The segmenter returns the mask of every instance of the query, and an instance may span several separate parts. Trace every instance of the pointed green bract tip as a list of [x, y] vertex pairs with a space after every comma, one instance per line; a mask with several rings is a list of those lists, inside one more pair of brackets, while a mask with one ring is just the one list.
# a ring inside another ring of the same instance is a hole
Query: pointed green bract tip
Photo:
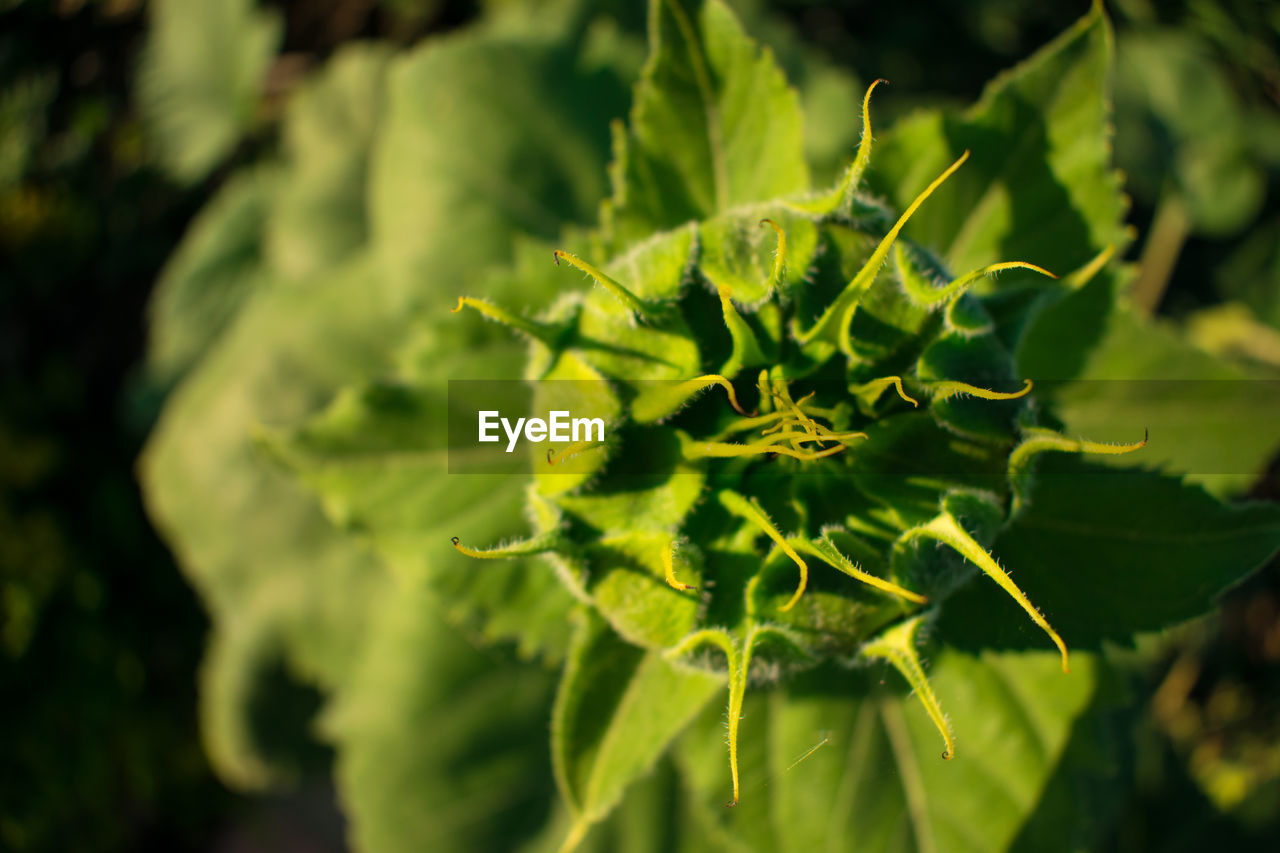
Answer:
[[951, 725], [929, 683], [923, 669], [917, 649], [917, 634], [924, 620], [924, 616], [917, 616], [906, 620], [884, 631], [881, 635], [864, 645], [860, 651], [861, 657], [887, 660], [903, 675], [944, 740], [943, 760], [949, 760], [955, 756], [955, 743]]

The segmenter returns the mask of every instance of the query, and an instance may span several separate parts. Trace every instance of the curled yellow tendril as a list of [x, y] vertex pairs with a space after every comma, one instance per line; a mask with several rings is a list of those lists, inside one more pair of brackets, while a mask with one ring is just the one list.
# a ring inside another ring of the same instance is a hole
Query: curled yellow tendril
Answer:
[[872, 93], [879, 84], [888, 84], [887, 80], [881, 78], [872, 82], [866, 91], [862, 102], [861, 115], [861, 137], [854, 160], [846, 170], [839, 183], [834, 189], [813, 199], [791, 204], [793, 208], [807, 213], [822, 215], [833, 213], [842, 206], [849, 206], [869, 162], [873, 140], [871, 128], [869, 106]]
[[640, 394], [632, 402], [631, 411], [632, 419], [639, 423], [649, 423], [668, 417], [678, 410], [697, 394], [713, 385], [717, 385], [724, 389], [731, 405], [740, 415], [749, 416], [740, 405], [733, 385], [727, 378], [719, 374], [709, 374], [682, 381], [660, 381], [647, 383]]
[[[774, 382], [771, 391], [780, 409], [784, 408], [791, 413], [795, 420], [811, 435], [817, 435], [813, 421], [791, 397], [788, 386], [786, 382]], [[813, 396], [812, 392], [803, 399], [806, 400]]]
[[872, 146], [872, 134], [870, 120], [869, 106], [872, 94], [879, 84], [888, 84], [887, 79], [879, 78], [871, 83], [866, 91], [862, 102], [861, 115], [861, 132], [859, 145], [854, 160], [844, 178], [844, 194], [851, 193], [858, 184], [869, 163]]
[[748, 416], [747, 412], [742, 408], [738, 401], [735, 390], [732, 384], [726, 377], [716, 374], [709, 374], [692, 379], [682, 383], [681, 388], [686, 388], [700, 389], [712, 384], [718, 385], [725, 390], [731, 405], [735, 411], [744, 416]]
[[1007, 465], [1008, 480], [1013, 487], [1011, 514], [1017, 514], [1026, 502], [1031, 463], [1036, 456], [1045, 452], [1060, 452], [1101, 455], [1121, 455], [1136, 451], [1147, 446], [1149, 435], [1144, 429], [1144, 438], [1139, 442], [1114, 444], [1080, 439], [1072, 439], [1050, 430], [1039, 428], [1025, 430], [1023, 440], [1011, 451]]
[[[809, 461], [829, 457], [846, 449], [843, 444], [817, 451], [805, 451], [779, 443], [775, 439], [749, 444], [738, 444], [718, 442], [690, 443], [684, 450], [685, 457], [689, 459], [706, 458], [729, 458], [778, 454], [801, 460]], [[792, 439], [792, 434], [786, 434], [785, 439]]]
[[1051, 272], [1034, 264], [1018, 261], [992, 263], [957, 278], [942, 288], [925, 288], [910, 277], [904, 278], [903, 282], [909, 293], [918, 302], [925, 305], [935, 305], [954, 299], [967, 290], [980, 279], [994, 273], [1011, 269], [1027, 269], [1054, 279], [1058, 277]]
[[[762, 370], [761, 387], [775, 406], [775, 410], [763, 415], [745, 417], [730, 425], [709, 442], [686, 442], [684, 453], [688, 459], [781, 455], [803, 460], [820, 459], [841, 452], [850, 440], [868, 438], [866, 433], [855, 431], [836, 431], [814, 420], [803, 406], [817, 393], [812, 391], [797, 401], [792, 398], [785, 380], [769, 381]], [[764, 427], [760, 430], [763, 440], [741, 444], [725, 442], [728, 437], [757, 428]], [[804, 444], [824, 445], [834, 442], [837, 446], [806, 451]], [[815, 414], [824, 410], [814, 409]]]

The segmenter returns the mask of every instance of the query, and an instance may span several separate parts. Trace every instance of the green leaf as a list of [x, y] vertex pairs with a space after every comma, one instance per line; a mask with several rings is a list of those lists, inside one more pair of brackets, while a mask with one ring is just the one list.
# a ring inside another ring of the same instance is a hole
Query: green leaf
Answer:
[[[1048, 453], [1041, 460], [1030, 503], [999, 536], [992, 549], [1001, 563], [1013, 569], [1015, 580], [1071, 646], [1096, 647], [1103, 638], [1127, 641], [1137, 632], [1165, 628], [1208, 611], [1219, 593], [1261, 566], [1280, 546], [1280, 506], [1266, 503], [1223, 505], [1199, 488], [1155, 472], [1108, 468], [1070, 456]], [[992, 584], [976, 581], [949, 600], [939, 626], [946, 640], [963, 645], [1037, 646], [1044, 643], [1034, 628]]]
[[1274, 216], [1270, 220], [1256, 225], [1247, 238], [1243, 239], [1218, 269], [1214, 278], [1219, 292], [1227, 298], [1241, 301], [1248, 305], [1261, 320], [1270, 324], [1273, 328], [1280, 329], [1280, 216]]
[[552, 752], [557, 781], [575, 819], [569, 838], [581, 839], [592, 824], [609, 815], [630, 783], [649, 773], [670, 742], [711, 698], [723, 689], [723, 677], [672, 667], [659, 652], [645, 652], [619, 639], [603, 620], [584, 610], [557, 695], [552, 724]]
[[[693, 629], [699, 607], [698, 594], [678, 591], [665, 582], [663, 555], [672, 542], [671, 534], [653, 533], [631, 533], [606, 538], [586, 549], [585, 559], [590, 579], [589, 589], [594, 607], [617, 633], [628, 642], [644, 648], [661, 650], [672, 646]], [[687, 548], [680, 555], [680, 576], [682, 581], [697, 586], [700, 576]]]
[[172, 176], [183, 181], [198, 181], [232, 151], [242, 135], [253, 124], [264, 79], [281, 37], [281, 22], [277, 14], [255, 8], [255, 0], [156, 0], [150, 6], [150, 28], [138, 75], [140, 105], [159, 161]]
[[[546, 563], [538, 558], [476, 561], [456, 552], [449, 543], [452, 536], [479, 548], [527, 532], [523, 508], [527, 481], [518, 475], [449, 473], [446, 427], [449, 401], [443, 389], [383, 383], [343, 392], [326, 411], [297, 430], [262, 437], [266, 446], [318, 495], [334, 525], [365, 537], [403, 584], [426, 582], [439, 596], [449, 618], [493, 640], [515, 640], [522, 655], [540, 654], [552, 661], [563, 656], [568, 643], [567, 616], [574, 599]], [[496, 347], [487, 355], [472, 349], [465, 360], [472, 367], [483, 367], [499, 373], [519, 363], [519, 347]]]
[[[604, 375], [638, 387], [641, 392], [667, 387], [666, 383], [646, 381], [686, 379], [696, 375], [701, 361], [698, 345], [682, 317], [676, 312], [661, 313], [651, 322], [637, 324], [631, 307], [612, 292], [596, 284], [584, 297], [577, 327], [575, 344], [581, 351], [581, 357]], [[693, 228], [680, 228], [662, 234], [633, 248], [610, 262], [604, 272], [645, 305], [675, 298], [685, 283], [695, 236]]]
[[574, 48], [542, 37], [493, 36], [476, 31], [434, 41], [395, 63], [388, 76], [384, 119], [370, 165], [370, 224], [382, 262], [396, 287], [411, 292], [426, 282], [451, 283], [433, 298], [449, 309], [459, 293], [457, 282], [474, 279], [480, 266], [510, 259], [514, 234], [522, 233], [549, 239], [557, 237], [567, 224], [592, 222], [604, 191], [608, 151], [607, 118], [625, 109], [625, 88], [607, 68], [581, 69]]
[[1221, 496], [1247, 488], [1280, 446], [1280, 397], [1275, 372], [1232, 362], [1197, 349], [1162, 322], [1140, 318], [1126, 308], [1113, 306], [1111, 282], [1104, 278], [1042, 310], [1030, 323], [1017, 351], [1018, 372], [1037, 379], [1036, 395], [1051, 404], [1051, 412], [1063, 421], [1069, 434], [1105, 442], [1133, 442], [1148, 430], [1151, 440], [1143, 451], [1110, 459], [1116, 465], [1167, 466]]
[[277, 167], [267, 166], [243, 172], [230, 179], [203, 209], [163, 269], [150, 304], [150, 332], [148, 366], [151, 375], [163, 384], [177, 379], [203, 355], [253, 291], [270, 280], [265, 268], [263, 232], [273, 197], [279, 190], [281, 176]]
[[[931, 655], [930, 679], [957, 732], [956, 757], [943, 761], [941, 737], [921, 706], [887, 663], [852, 673], [827, 667], [799, 677], [786, 687], [749, 695], [744, 710], [743, 790], [741, 803], [732, 811], [723, 807], [727, 791], [718, 719], [706, 711], [682, 738], [675, 757], [702, 803], [701, 822], [734, 840], [738, 849], [761, 851], [855, 850], [860, 851], [1005, 851], [1034, 816], [1056, 805], [1056, 836], [1087, 847], [1092, 824], [1065, 806], [1073, 802], [1073, 786], [1049, 787], [1050, 780], [1073, 751], [1073, 725], [1096, 695], [1100, 667], [1095, 658], [1081, 655], [1069, 676], [1062, 673], [1056, 656], [1045, 654], [966, 654], [944, 649]], [[1045, 802], [1050, 791], [1057, 802]]]
[[[1028, 60], [993, 80], [975, 105], [963, 113], [922, 112], [900, 122], [875, 146], [869, 175], [873, 191], [887, 195], [900, 210], [965, 150], [971, 151], [970, 160], [915, 214], [905, 231], [919, 242], [940, 252], [958, 275], [997, 261], [1023, 261], [1038, 264], [1061, 276], [1083, 265], [1109, 244], [1120, 250], [1128, 241], [1121, 224], [1125, 209], [1119, 178], [1110, 166], [1108, 84], [1111, 65], [1112, 33], [1099, 2], [1084, 18]], [[1001, 282], [1005, 287], [1024, 276], [1011, 274]]]
[[292, 96], [283, 124], [284, 157], [287, 163], [284, 182], [273, 201], [266, 237], [268, 255], [274, 269], [292, 280], [316, 276], [368, 242], [367, 181], [369, 159], [380, 125], [389, 52], [384, 46], [349, 46], [336, 53], [320, 74]]
[[386, 367], [380, 344], [399, 318], [385, 309], [385, 300], [370, 298], [382, 285], [369, 258], [365, 255], [302, 290], [270, 286], [257, 291], [227, 330], [173, 394], [140, 462], [150, 514], [180, 557], [183, 568], [204, 597], [217, 637], [214, 645], [237, 651], [213, 656], [203, 674], [202, 714], [216, 728], [208, 735], [216, 765], [226, 778], [251, 786], [266, 783], [259, 756], [243, 751], [254, 739], [232, 728], [249, 726], [243, 693], [222, 688], [248, 678], [234, 669], [257, 668], [281, 657], [295, 674], [309, 682], [330, 685], [341, 681], [359, 647], [351, 638], [363, 635], [369, 597], [387, 578], [370, 553], [332, 528], [306, 493], [290, 477], [262, 461], [252, 443], [251, 428], [257, 423], [289, 423], [320, 407], [335, 387]]
[[[627, 790], [622, 800], [607, 818], [596, 824], [576, 849], [576, 853], [648, 853], [658, 850], [674, 853], [704, 853], [722, 848], [716, 839], [704, 833], [692, 818], [697, 806], [682, 788], [682, 780], [669, 757], [660, 761], [652, 773], [635, 781]], [[563, 849], [563, 843], [574, 828], [573, 815], [562, 803], [537, 840], [521, 849], [521, 853], [555, 853]]]
[[[715, 287], [728, 287], [736, 300], [751, 306], [758, 306], [777, 288], [787, 291], [801, 288], [818, 246], [819, 233], [812, 220], [788, 210], [781, 205], [762, 206], [748, 214], [726, 213], [702, 223], [699, 229], [700, 271]], [[786, 240], [784, 264], [776, 281], [775, 276], [779, 245], [777, 236], [763, 219], [771, 219], [782, 229]]]
[[651, 0], [649, 8], [650, 55], [635, 92], [628, 129], [616, 139], [617, 156], [612, 168], [613, 196], [603, 215], [606, 240], [615, 252], [654, 233], [747, 203], [767, 200], [809, 189], [802, 137], [803, 120], [797, 98], [767, 51], [760, 52], [725, 5], [717, 0]]
[[350, 840], [355, 848], [384, 851], [464, 851], [510, 849], [539, 830], [556, 797], [552, 785], [530, 785], [530, 779], [545, 779], [552, 773], [546, 747], [546, 721], [554, 689], [554, 675], [539, 668], [515, 663], [489, 651], [480, 651], [442, 623], [440, 600], [423, 584], [410, 582], [391, 589], [379, 601], [380, 618], [373, 624], [357, 669], [324, 716], [322, 728], [338, 747], [337, 780], [350, 825]]
[[[150, 513], [204, 599], [213, 623], [215, 652], [202, 675], [201, 703], [216, 767], [228, 781], [251, 786], [267, 785], [282, 774], [252, 736], [245, 690], [235, 689], [271, 661], [282, 660], [296, 677], [330, 691], [345, 681], [361, 651], [377, 592], [390, 581], [380, 559], [359, 539], [332, 526], [305, 488], [263, 457], [253, 438], [258, 425], [290, 429], [320, 411], [342, 387], [366, 385], [371, 376], [391, 374], [399, 343], [415, 328], [416, 349], [402, 360], [437, 364], [442, 352], [493, 339], [494, 328], [447, 314], [457, 294], [440, 292], [438, 282], [456, 280], [507, 258], [517, 226], [541, 221], [512, 215], [520, 196], [553, 199], [586, 217], [602, 195], [607, 139], [583, 113], [622, 99], [622, 90], [607, 70], [580, 71], [571, 50], [541, 41], [495, 40], [473, 35], [446, 39], [393, 62], [386, 102], [386, 128], [379, 132], [372, 158], [372, 246], [301, 287], [261, 286], [173, 395], [140, 463]], [[563, 102], [566, 114], [533, 106], [568, 91], [583, 95]], [[423, 301], [438, 308], [415, 318], [411, 305]], [[542, 147], [528, 144], [533, 127], [541, 128]], [[481, 158], [462, 169], [456, 159], [474, 153]], [[543, 233], [555, 233], [559, 221], [543, 222]], [[509, 133], [485, 137], [506, 121]], [[450, 558], [458, 558], [444, 537], [440, 544]], [[165, 4], [163, 15], [175, 15], [176, 4]]]
[[1257, 121], [1229, 75], [1212, 59], [1214, 48], [1194, 32], [1169, 28], [1150, 28], [1126, 32], [1118, 52], [1116, 96], [1117, 104], [1117, 159], [1136, 190], [1152, 201], [1168, 188], [1182, 201], [1196, 232], [1227, 236], [1244, 228], [1255, 218], [1266, 193], [1266, 162], [1251, 150], [1250, 130], [1266, 126]]

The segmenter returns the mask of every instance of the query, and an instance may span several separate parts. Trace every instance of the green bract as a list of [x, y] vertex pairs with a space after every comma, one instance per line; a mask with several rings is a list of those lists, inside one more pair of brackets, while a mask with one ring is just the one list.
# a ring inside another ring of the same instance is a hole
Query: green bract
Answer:
[[[719, 0], [652, 0], [649, 51], [625, 124], [614, 124], [609, 189], [601, 185], [607, 141], [596, 115], [618, 70], [586, 62], [585, 26], [521, 35], [497, 26], [406, 57], [357, 61], [296, 107], [298, 128], [326, 125], [304, 112], [344, 104], [342, 93], [386, 90], [357, 135], [373, 147], [311, 163], [300, 132], [294, 162], [243, 185], [207, 215], [253, 205], [271, 239], [244, 305], [215, 342], [161, 343], [161, 366], [175, 372], [194, 361], [145, 460], [151, 501], [210, 603], [217, 630], [203, 689], [210, 745], [226, 775], [259, 785], [281, 775], [253, 717], [255, 679], [279, 659], [332, 696], [322, 721], [359, 844], [382, 849], [600, 845], [666, 849], [991, 849], [1089, 843], [1078, 781], [1102, 801], [1117, 775], [1103, 751], [1115, 688], [1100, 644], [1193, 617], [1280, 545], [1280, 518], [1272, 505], [1227, 506], [1176, 476], [1107, 462], [1183, 459], [1137, 409], [1121, 423], [1071, 380], [1124, 368], [1089, 356], [1153, 333], [1128, 317], [1116, 295], [1127, 274], [1109, 260], [1125, 246], [1124, 202], [1109, 162], [1106, 92], [1111, 36], [1100, 6], [961, 114], [916, 113], [872, 144], [869, 91], [860, 106], [862, 135], [837, 186], [811, 186], [797, 94]], [[540, 413], [556, 407], [608, 420], [606, 441], [536, 448], [524, 476], [449, 473], [447, 380], [524, 380]], [[325, 195], [327, 273], [311, 284], [295, 177], [315, 172], [344, 191]], [[210, 253], [188, 250], [161, 306], [200, 303]], [[1240, 469], [1258, 465], [1275, 440], [1256, 436], [1235, 445]], [[531, 790], [540, 773], [558, 780], [558, 804]], [[527, 664], [476, 647], [514, 647]], [[339, 216], [357, 198], [370, 200], [359, 216]], [[493, 816], [519, 813], [500, 836]], [[585, 227], [607, 189], [597, 227]]]

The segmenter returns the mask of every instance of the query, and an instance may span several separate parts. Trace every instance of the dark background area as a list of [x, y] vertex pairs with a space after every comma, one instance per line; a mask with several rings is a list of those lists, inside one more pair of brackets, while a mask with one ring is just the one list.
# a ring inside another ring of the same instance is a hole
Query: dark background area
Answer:
[[[247, 137], [227, 163], [193, 186], [174, 183], [150, 161], [133, 93], [133, 77], [147, 24], [140, 0], [0, 0], [0, 493], [0, 848], [78, 850], [331, 849], [342, 845], [342, 829], [323, 770], [293, 796], [250, 798], [229, 791], [214, 777], [203, 754], [196, 718], [196, 677], [208, 624], [197, 599], [145, 517], [134, 463], [164, 396], [141, 378], [149, 294], [159, 271], [199, 207], [232, 171], [275, 142], [270, 121]], [[1280, 728], [1280, 573], [1274, 563], [1227, 597], [1221, 617], [1190, 630], [1147, 676], [1156, 723], [1138, 744], [1141, 772], [1111, 848], [1189, 849], [1264, 841], [1280, 829], [1265, 804], [1280, 801], [1280, 766], [1258, 794], [1257, 815], [1221, 814], [1192, 779], [1192, 766], [1213, 758], [1274, 763]], [[1176, 123], [1134, 83], [1120, 85], [1117, 152], [1130, 174], [1137, 241], [1132, 251], [1172, 270], [1164, 280], [1146, 282], [1149, 303], [1174, 319], [1227, 300], [1242, 300], [1262, 325], [1280, 326], [1278, 237], [1280, 233], [1280, 147], [1267, 137], [1222, 157], [1217, 192], [1249, 182], [1233, 216], [1200, 217], [1198, 176], [1180, 177], [1176, 160], [1185, 146], [1203, 143], [1193, 122]], [[1061, 32], [1084, 11], [1084, 5], [1007, 0], [901, 5], [866, 2], [827, 4], [781, 0], [769, 12], [834, 63], [892, 80], [896, 97], [882, 121], [914, 102], [970, 102], [986, 80]], [[1226, 80], [1246, 123], [1280, 109], [1277, 15], [1267, 2], [1214, 4], [1218, 17], [1194, 2], [1129, 2], [1113, 5], [1121, 47], [1158, 27], [1187, 37], [1193, 57]], [[376, 2], [372, 0], [283, 0], [286, 37], [265, 89], [275, 102], [341, 42], [380, 37], [405, 45], [465, 24], [483, 10], [479, 2]], [[1279, 463], [1257, 482], [1255, 495], [1280, 500]], [[1144, 240], [1163, 214], [1162, 240]]]

